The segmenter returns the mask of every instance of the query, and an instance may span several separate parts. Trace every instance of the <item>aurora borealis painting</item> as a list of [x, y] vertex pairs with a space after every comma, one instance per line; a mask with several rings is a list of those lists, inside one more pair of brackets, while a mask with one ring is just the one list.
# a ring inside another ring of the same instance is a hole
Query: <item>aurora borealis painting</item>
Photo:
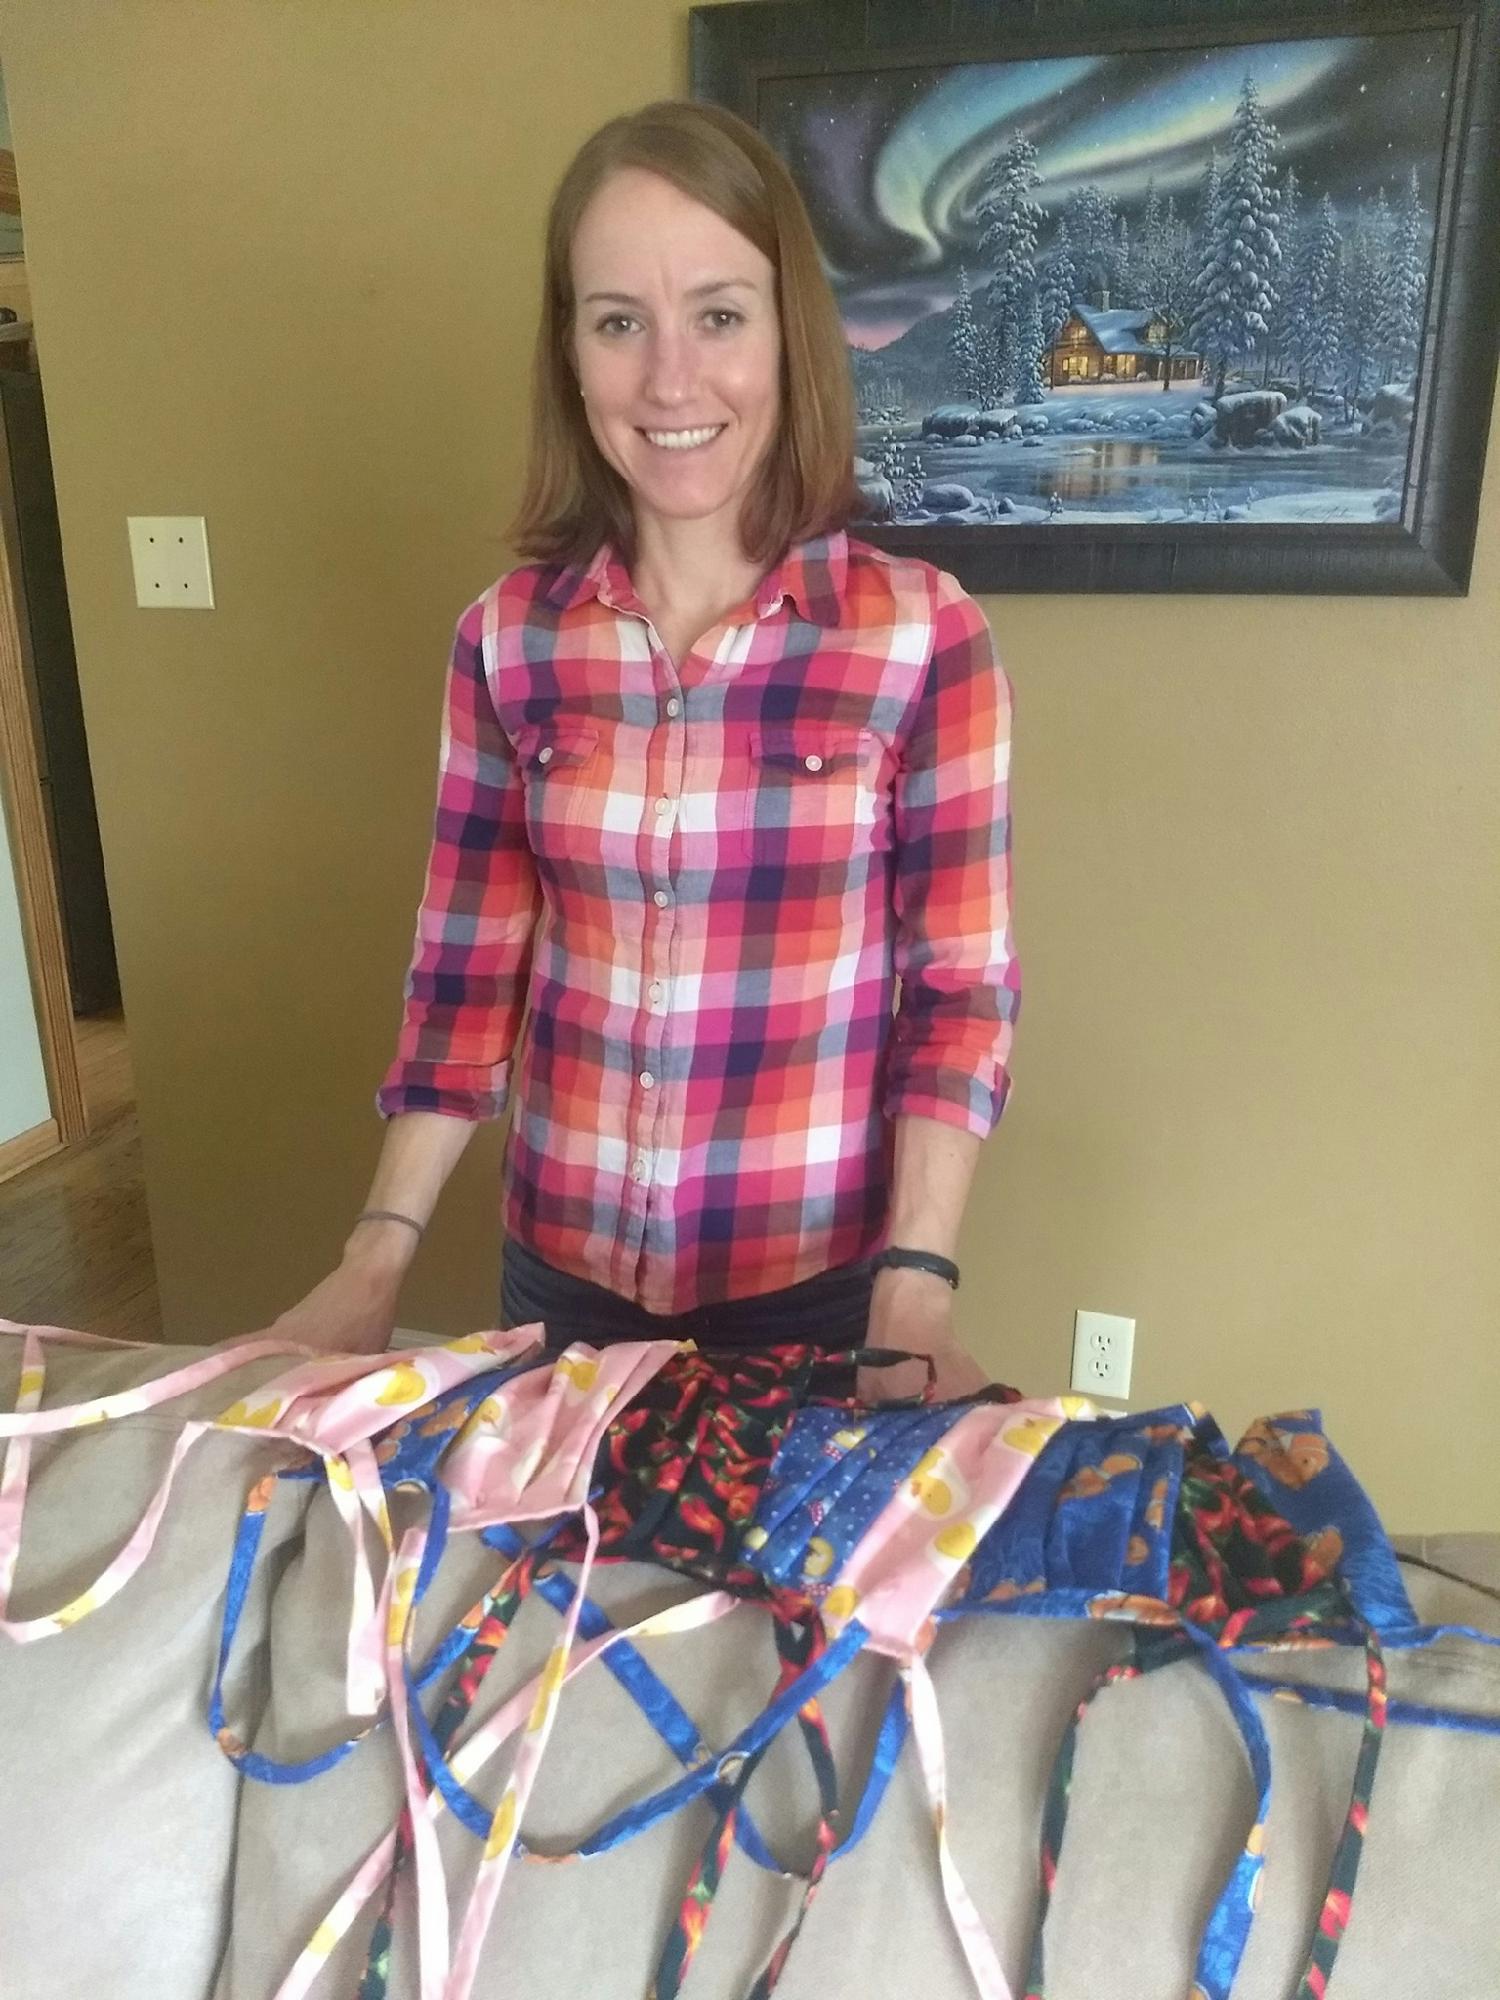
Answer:
[[1443, 27], [804, 75], [761, 82], [756, 116], [803, 192], [843, 317], [860, 414], [857, 470], [870, 521], [898, 527], [1087, 524], [1377, 523], [1401, 516], [1429, 317], [1436, 213], [1455, 83], [1458, 35]]
[[1191, 208], [1214, 148], [1225, 153], [1244, 75], [1254, 73], [1263, 110], [1279, 129], [1279, 166], [1330, 195], [1345, 213], [1384, 187], [1394, 194], [1414, 164], [1430, 191], [1441, 155], [1455, 53], [1451, 30], [984, 64], [781, 83], [762, 92], [761, 128], [787, 160], [811, 213], [852, 342], [876, 348], [952, 300], [960, 257], [978, 241], [974, 204], [984, 167], [1017, 133], [1035, 145], [1043, 181], [1038, 200], [1049, 216], [1089, 184], [1138, 217], [1149, 186]]

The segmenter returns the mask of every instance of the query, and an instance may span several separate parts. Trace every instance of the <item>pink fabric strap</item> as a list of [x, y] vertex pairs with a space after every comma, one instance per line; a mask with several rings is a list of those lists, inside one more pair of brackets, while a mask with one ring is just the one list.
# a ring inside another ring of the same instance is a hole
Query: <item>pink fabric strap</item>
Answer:
[[946, 1905], [981, 2000], [1014, 2000], [994, 1944], [977, 1910], [956, 1863], [948, 1837], [945, 1753], [936, 1693], [923, 1658], [917, 1655], [899, 1669], [907, 1686], [914, 1738], [938, 1843], [940, 1871]]

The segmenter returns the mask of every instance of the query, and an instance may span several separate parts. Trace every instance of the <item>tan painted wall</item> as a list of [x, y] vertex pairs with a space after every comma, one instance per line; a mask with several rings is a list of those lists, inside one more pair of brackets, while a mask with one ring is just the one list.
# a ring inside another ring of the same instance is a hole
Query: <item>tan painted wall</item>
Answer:
[[[442, 671], [456, 614], [510, 560], [496, 533], [515, 488], [542, 210], [575, 143], [615, 110], [686, 87], [686, 10], [679, 0], [448, 0], [440, 7], [333, 0], [304, 5], [9, 0], [0, 40], [12, 114], [80, 660], [134, 1052], [167, 1334], [213, 1338], [263, 1324], [325, 1270], [366, 1187], [381, 1133], [370, 1100], [391, 1050], [432, 805]], [[997, 598], [987, 604], [1017, 686], [1017, 926], [1027, 978], [1012, 1108], [987, 1154], [966, 1227], [966, 1331], [998, 1373], [1040, 1392], [1063, 1379], [1077, 1304], [1138, 1316], [1137, 1401], [1201, 1396], [1228, 1427], [1288, 1404], [1317, 1403], [1398, 1528], [1499, 1526], [1500, 867], [1500, 441], [1495, 441], [1474, 594], [1460, 602]], [[470, 1147], [413, 1275], [403, 1317], [458, 1331], [493, 1319], [499, 1129]], [[171, 618], [134, 609], [123, 517], [134, 511], [207, 515], [220, 610]]]

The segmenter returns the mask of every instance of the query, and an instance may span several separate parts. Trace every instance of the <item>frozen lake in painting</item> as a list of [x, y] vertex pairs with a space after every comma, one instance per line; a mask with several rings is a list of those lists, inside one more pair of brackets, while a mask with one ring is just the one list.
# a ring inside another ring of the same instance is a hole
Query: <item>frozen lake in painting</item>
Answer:
[[[977, 499], [1012, 503], [995, 514], [996, 523], [1218, 521], [1226, 518], [1260, 521], [1374, 521], [1393, 518], [1406, 465], [1406, 436], [1365, 436], [1360, 418], [1345, 426], [1338, 412], [1324, 410], [1322, 441], [1297, 450], [1278, 444], [1215, 447], [1205, 438], [1181, 434], [1192, 410], [1207, 401], [1207, 389], [1197, 384], [1163, 393], [1158, 386], [1061, 390], [1019, 415], [1031, 424], [1047, 423], [1028, 437], [964, 444], [921, 436], [919, 423], [906, 423], [895, 432], [909, 454], [919, 455], [922, 480], [929, 486], [964, 487]], [[970, 516], [912, 506], [910, 495], [895, 517], [902, 525]], [[859, 450], [866, 454], [876, 449], [876, 434], [863, 430]], [[1093, 426], [1082, 433], [1067, 426], [1079, 419]]]

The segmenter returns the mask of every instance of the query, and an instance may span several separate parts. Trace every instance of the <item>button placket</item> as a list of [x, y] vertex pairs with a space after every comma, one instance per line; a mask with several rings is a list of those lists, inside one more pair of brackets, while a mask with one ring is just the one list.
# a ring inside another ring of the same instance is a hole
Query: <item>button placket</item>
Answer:
[[638, 1014], [637, 1047], [642, 1051], [635, 1079], [638, 1155], [655, 1151], [667, 1113], [663, 1083], [666, 1059], [667, 1010], [660, 1002], [665, 991], [665, 974], [670, 958], [672, 935], [671, 917], [665, 917], [646, 927], [657, 934], [649, 940]]
[[634, 1111], [630, 1184], [640, 1190], [640, 1201], [629, 1205], [632, 1244], [637, 1248], [643, 1231], [659, 1120], [665, 1115], [661, 1087], [666, 1010], [657, 1006], [664, 989], [663, 973], [672, 946], [674, 897], [670, 888], [672, 843], [684, 778], [685, 748], [683, 721], [685, 702], [674, 665], [653, 626], [646, 620], [657, 683], [658, 725], [648, 764], [647, 796], [651, 801], [645, 836], [651, 844], [650, 872], [657, 878], [650, 904], [659, 915], [642, 928], [641, 999], [636, 1043], [641, 1053], [635, 1080], [638, 1097]]
[[[604, 600], [620, 615], [638, 619], [648, 635], [657, 723], [647, 749], [640, 835], [644, 864], [644, 887], [650, 889], [650, 900], [641, 932], [640, 976], [642, 996], [654, 962], [670, 955], [675, 900], [671, 868], [673, 835], [676, 828], [675, 806], [681, 797], [685, 748], [680, 727], [686, 704], [676, 670], [643, 606], [637, 602], [619, 603], [606, 595]], [[658, 1018], [638, 1002], [636, 1041], [641, 1050], [635, 1084], [642, 1092], [630, 1117], [619, 1240], [628, 1271], [637, 1272], [644, 1235], [655, 1155], [662, 1058], [653, 1033]], [[661, 981], [652, 981], [649, 991], [661, 991]], [[677, 726], [661, 731], [662, 720]]]

